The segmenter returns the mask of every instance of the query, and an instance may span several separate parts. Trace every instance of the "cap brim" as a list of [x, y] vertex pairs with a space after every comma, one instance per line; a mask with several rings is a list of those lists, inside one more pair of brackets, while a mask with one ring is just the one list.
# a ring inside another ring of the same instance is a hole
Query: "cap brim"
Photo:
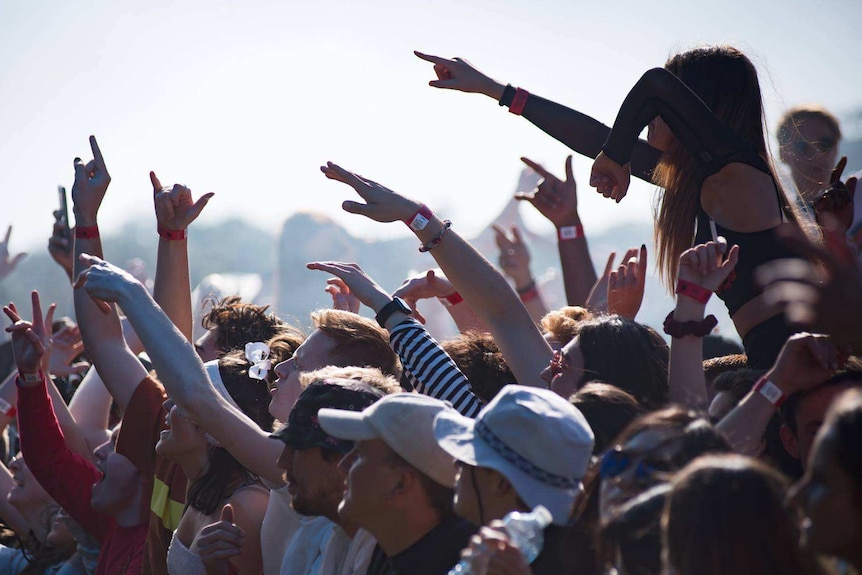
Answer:
[[369, 440], [378, 438], [377, 432], [369, 425], [361, 412], [327, 408], [321, 408], [318, 413], [318, 420], [321, 427], [325, 432], [335, 438], [356, 441]]
[[477, 466], [476, 441], [474, 430], [475, 421], [454, 411], [445, 411], [438, 414], [434, 421], [434, 435], [439, 446], [450, 455], [457, 460], [472, 466]]

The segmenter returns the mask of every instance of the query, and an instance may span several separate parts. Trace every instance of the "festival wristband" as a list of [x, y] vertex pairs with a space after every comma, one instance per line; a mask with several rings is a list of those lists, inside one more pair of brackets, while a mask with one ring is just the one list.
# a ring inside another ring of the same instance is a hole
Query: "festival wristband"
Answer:
[[78, 226], [75, 227], [75, 239], [94, 239], [100, 237], [99, 229], [97, 225], [88, 227]]
[[457, 291], [445, 296], [438, 297], [438, 300], [446, 307], [452, 307], [462, 302], [463, 302], [463, 298]]
[[419, 209], [406, 223], [413, 231], [419, 231], [424, 229], [431, 219], [433, 215], [430, 209], [426, 205], [422, 204]]
[[181, 230], [173, 230], [165, 228], [159, 225], [157, 229], [160, 237], [164, 239], [172, 241], [183, 240], [187, 239], [187, 233], [185, 229]]
[[516, 115], [521, 115], [523, 111], [529, 96], [529, 92], [520, 88], [516, 88], [512, 103], [509, 108], [509, 112]]
[[786, 401], [787, 397], [779, 387], [765, 377], [762, 377], [754, 387], [753, 390], [765, 398], [778, 409]]
[[563, 226], [558, 229], [558, 237], [559, 241], [568, 241], [573, 240], [584, 237], [583, 225], [573, 225], [571, 226]]
[[680, 279], [677, 283], [676, 291], [677, 295], [689, 297], [705, 305], [709, 300], [712, 294], [712, 292], [701, 286], [686, 280]]
[[29, 384], [33, 384], [40, 383], [44, 381], [44, 375], [41, 370], [34, 373], [21, 373], [19, 370], [18, 376], [23, 382]]

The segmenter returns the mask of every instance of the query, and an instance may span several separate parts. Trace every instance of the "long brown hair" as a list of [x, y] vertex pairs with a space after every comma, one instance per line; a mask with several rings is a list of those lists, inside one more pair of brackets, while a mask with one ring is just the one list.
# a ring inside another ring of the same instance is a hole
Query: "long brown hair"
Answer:
[[682, 470], [674, 479], [662, 521], [665, 568], [672, 569], [680, 575], [807, 575], [820, 572], [813, 558], [800, 548], [795, 513], [788, 506], [786, 496], [788, 482], [779, 472], [756, 460], [738, 455], [700, 457]]
[[[793, 208], [779, 184], [768, 152], [762, 98], [756, 70], [752, 62], [740, 51], [730, 46], [711, 46], [689, 50], [671, 57], [664, 67], [687, 85], [709, 108], [716, 117], [752, 146], [769, 166], [781, 197], [781, 207], [790, 221], [797, 221]], [[653, 174], [653, 181], [665, 190], [656, 211], [656, 245], [660, 275], [668, 286], [675, 285], [679, 258], [684, 251], [692, 247], [695, 229], [694, 224], [700, 205], [701, 172], [696, 161], [675, 138]]]

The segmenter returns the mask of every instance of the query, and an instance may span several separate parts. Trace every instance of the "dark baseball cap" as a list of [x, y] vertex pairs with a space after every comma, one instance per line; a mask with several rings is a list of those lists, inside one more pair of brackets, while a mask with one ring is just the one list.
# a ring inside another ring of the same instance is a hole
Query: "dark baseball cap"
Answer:
[[308, 385], [303, 391], [291, 411], [286, 423], [269, 437], [281, 440], [292, 448], [301, 450], [316, 447], [320, 447], [344, 453], [353, 449], [353, 441], [334, 438], [323, 431], [318, 422], [318, 411], [322, 408], [329, 408], [354, 411], [361, 411], [383, 397], [384, 393], [368, 384], [357, 380], [334, 378], [328, 378]]

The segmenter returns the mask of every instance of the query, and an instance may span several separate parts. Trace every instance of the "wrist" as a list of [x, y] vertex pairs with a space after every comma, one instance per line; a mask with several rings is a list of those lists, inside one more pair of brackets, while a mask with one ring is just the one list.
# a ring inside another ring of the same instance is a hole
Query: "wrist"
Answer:
[[380, 312], [382, 308], [392, 301], [393, 297], [388, 294], [384, 292], [378, 292], [369, 298], [368, 306], [374, 311], [375, 315]]
[[186, 228], [178, 229], [174, 229], [158, 224], [157, 227], [157, 232], [161, 239], [164, 239], [170, 241], [183, 241], [187, 240], [187, 233]]
[[76, 227], [93, 227], [97, 226], [97, 214], [82, 213], [74, 210], [75, 223]]
[[485, 95], [499, 101], [503, 94], [504, 90], [506, 86], [497, 82], [492, 79], [488, 78], [488, 81], [482, 92]]
[[520, 293], [529, 289], [535, 285], [535, 281], [531, 274], [527, 273], [522, 275], [511, 275], [514, 282], [516, 291]]
[[580, 223], [573, 225], [565, 225], [557, 226], [557, 230], [558, 242], [563, 242], [576, 240], [585, 238], [583, 227]]
[[582, 226], [582, 222], [578, 214], [576, 212], [574, 215], [567, 217], [561, 219], [553, 222], [558, 231], [562, 227], [574, 226]]
[[764, 374], [763, 378], [770, 381], [782, 391], [785, 395], [789, 395], [795, 392], [791, 384], [788, 383], [786, 375], [779, 369], [774, 367]]
[[694, 299], [685, 297], [677, 298], [677, 303], [674, 312], [674, 319], [681, 321], [699, 321], [704, 319], [705, 315], [706, 305]]

